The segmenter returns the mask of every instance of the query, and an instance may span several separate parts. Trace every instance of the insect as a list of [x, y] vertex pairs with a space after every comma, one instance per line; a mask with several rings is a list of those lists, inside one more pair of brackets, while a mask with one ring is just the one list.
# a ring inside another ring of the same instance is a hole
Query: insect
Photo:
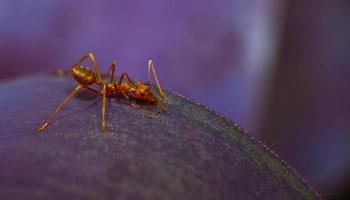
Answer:
[[[106, 98], [113, 95], [120, 96], [128, 100], [132, 98], [133, 99], [140, 100], [152, 104], [162, 104], [162, 100], [155, 96], [154, 92], [151, 91], [150, 81], [151, 71], [152, 69], [153, 74], [160, 97], [164, 100], [164, 93], [160, 85], [155, 69], [153, 61], [151, 60], [148, 61], [148, 82], [144, 83], [140, 82], [135, 82], [131, 80], [127, 73], [122, 73], [118, 82], [115, 79], [115, 71], [117, 63], [113, 61], [109, 69], [109, 81], [105, 82], [102, 77], [100, 70], [92, 53], [88, 53], [75, 63], [69, 67], [69, 72], [73, 78], [78, 84], [73, 90], [57, 107], [45, 123], [37, 128], [37, 132], [41, 132], [45, 129], [51, 124], [55, 117], [64, 107], [80, 90], [84, 88], [97, 94], [102, 96], [102, 123], [101, 130], [105, 131], [107, 126], [106, 123]], [[95, 70], [95, 73], [87, 67], [79, 65], [87, 59], [90, 60]], [[94, 84], [98, 85], [101, 90], [97, 90], [91, 87], [89, 87]]]

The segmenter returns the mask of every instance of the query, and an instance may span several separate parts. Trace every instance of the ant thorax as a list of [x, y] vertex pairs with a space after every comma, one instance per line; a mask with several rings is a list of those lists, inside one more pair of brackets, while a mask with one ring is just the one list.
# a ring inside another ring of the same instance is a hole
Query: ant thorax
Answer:
[[136, 89], [129, 83], [119, 83], [121, 84], [116, 83], [115, 86], [115, 90], [116, 92], [120, 92], [129, 93], [134, 91]]

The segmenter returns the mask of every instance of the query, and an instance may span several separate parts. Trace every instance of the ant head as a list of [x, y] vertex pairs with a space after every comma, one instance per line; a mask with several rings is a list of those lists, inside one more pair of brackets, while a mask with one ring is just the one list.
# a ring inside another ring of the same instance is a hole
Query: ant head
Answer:
[[149, 101], [150, 102], [156, 102], [157, 100], [154, 96], [151, 90], [150, 91], [150, 86], [147, 84], [142, 83], [138, 82], [137, 84], [136, 82], [136, 86], [134, 91], [134, 95], [136, 99], [145, 100]]

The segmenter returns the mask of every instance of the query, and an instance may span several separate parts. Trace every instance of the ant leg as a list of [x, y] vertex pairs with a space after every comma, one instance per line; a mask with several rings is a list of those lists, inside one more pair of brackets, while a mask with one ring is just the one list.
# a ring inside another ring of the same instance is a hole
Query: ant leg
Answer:
[[109, 72], [110, 74], [109, 75], [110, 77], [109, 84], [112, 84], [114, 79], [114, 75], [116, 66], [116, 61], [113, 61], [110, 67]]
[[88, 86], [85, 86], [83, 87], [95, 93], [100, 95], [101, 93], [101, 92], [95, 89]]
[[153, 74], [156, 81], [157, 87], [161, 97], [164, 98], [164, 94], [162, 88], [161, 88], [159, 80], [158, 80], [154, 65], [153, 61], [150, 59], [148, 62], [148, 83], [150, 83], [150, 70], [152, 69]]
[[89, 54], [84, 55], [81, 59], [72, 65], [71, 66], [70, 68], [74, 67], [78, 65], [88, 58], [89, 58], [93, 65], [95, 69], [97, 77], [97, 84], [102, 85], [103, 83], [103, 82], [102, 78], [101, 73], [95, 59], [93, 54], [91, 53], [87, 53]]
[[96, 72], [97, 76], [97, 83], [98, 83], [102, 84], [103, 82], [101, 75], [100, 69], [99, 68], [97, 64], [93, 54], [92, 53], [88, 53], [88, 56], [91, 61], [92, 62]]
[[[134, 83], [130, 78], [127, 73], [123, 73], [120, 78], [118, 84], [119, 85], [122, 83], [124, 78], [127, 78], [128, 82], [132, 84], [132, 85], [136, 85]], [[128, 96], [127, 95], [125, 92], [121, 91], [121, 93], [126, 100], [127, 98], [127, 100], [131, 98]]]
[[38, 132], [42, 132], [45, 128], [47, 128], [49, 124], [53, 121], [54, 118], [61, 110], [71, 99], [82, 87], [83, 89], [83, 86], [82, 85], [78, 85], [63, 101], [55, 110], [49, 117], [46, 123], [36, 129]]
[[129, 100], [130, 98], [131, 97], [127, 96], [125, 92], [121, 91], [121, 93], [125, 99]]
[[103, 96], [102, 103], [102, 125], [101, 130], [104, 131], [106, 130], [106, 94], [107, 90], [106, 92], [107, 85], [105, 83], [103, 86], [102, 92]]
[[129, 82], [133, 85], [135, 85], [128, 75], [127, 73], [123, 73], [121, 76], [121, 77], [118, 84], [121, 84], [124, 78], [126, 77], [128, 81]]
[[[125, 77], [126, 79], [127, 77], [128, 83], [129, 81], [132, 85], [136, 85], [134, 83], [130, 78], [127, 73], [123, 73], [121, 76], [117, 85], [120, 85]], [[125, 99], [129, 100], [130, 98], [124, 91], [120, 91], [120, 92]], [[136, 108], [134, 107], [138, 107], [139, 106], [133, 103], [129, 103], [130, 106]]]

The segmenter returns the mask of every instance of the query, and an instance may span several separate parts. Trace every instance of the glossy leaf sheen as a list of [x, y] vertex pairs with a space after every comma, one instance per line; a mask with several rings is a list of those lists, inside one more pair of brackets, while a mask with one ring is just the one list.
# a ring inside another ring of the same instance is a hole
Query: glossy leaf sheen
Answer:
[[0, 199], [38, 199], [107, 199], [116, 198], [139, 199], [305, 199], [318, 199], [317, 194], [291, 169], [261, 143], [251, 138], [236, 125], [210, 110], [176, 94], [166, 91], [166, 108], [158, 114], [159, 107], [143, 105], [139, 108], [133, 108], [119, 98], [111, 98], [107, 110], [107, 121], [108, 131], [100, 132], [101, 118], [101, 98], [88, 91], [83, 91], [72, 100], [49, 128], [40, 134], [35, 131], [36, 127], [41, 124], [70, 91], [75, 86], [74, 82], [67, 78], [48, 76], [38, 76], [16, 80], [0, 85], [0, 131]]

